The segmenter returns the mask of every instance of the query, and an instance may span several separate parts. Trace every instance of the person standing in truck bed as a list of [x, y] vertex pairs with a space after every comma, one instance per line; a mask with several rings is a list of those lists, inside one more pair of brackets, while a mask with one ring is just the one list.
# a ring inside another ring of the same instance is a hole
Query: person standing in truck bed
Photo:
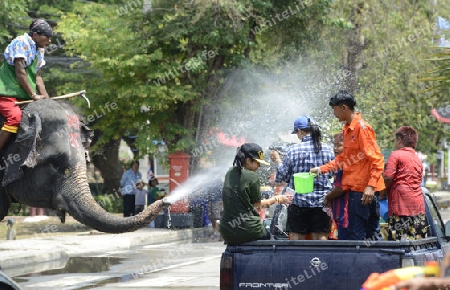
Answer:
[[415, 152], [418, 140], [418, 135], [416, 130], [408, 126], [402, 126], [395, 132], [395, 149], [390, 156], [384, 174], [384, 179], [388, 192], [388, 240], [403, 240], [401, 239], [413, 240], [425, 238], [428, 230], [428, 224], [425, 217], [425, 202], [423, 197], [421, 185], [422, 181], [423, 167], [422, 162]]
[[335, 117], [342, 122], [346, 122], [343, 129], [344, 141], [344, 151], [333, 160], [319, 167], [312, 168], [309, 172], [319, 174], [337, 170], [343, 168], [343, 173], [342, 186], [343, 190], [348, 190], [348, 221], [347, 238], [350, 240], [363, 240], [367, 239], [376, 240], [380, 238], [380, 233], [379, 218], [380, 220], [378, 197], [379, 191], [385, 188], [384, 181], [382, 175], [384, 168], [384, 158], [376, 142], [376, 138], [375, 133], [371, 126], [363, 119], [360, 113], [355, 112], [356, 100], [352, 94], [344, 90], [341, 90], [330, 99], [329, 105], [333, 108]]
[[[334, 158], [334, 154], [330, 146], [321, 143], [322, 137], [320, 127], [309, 116], [301, 116], [294, 121], [294, 128], [291, 133], [296, 134], [301, 143], [290, 146], [283, 161], [281, 161], [278, 151], [271, 150], [271, 159], [278, 164], [276, 182], [287, 182], [289, 188], [294, 189], [294, 173], [308, 172], [311, 168], [332, 160]], [[307, 234], [311, 233], [312, 240], [327, 240], [330, 230], [331, 220], [327, 213], [323, 211], [324, 205], [323, 203], [326, 193], [331, 190], [331, 184], [327, 175], [323, 175], [317, 177], [314, 181], [314, 187], [311, 193], [303, 194], [295, 193], [294, 199], [288, 210], [286, 230], [289, 234], [290, 240], [305, 240]]]
[[[327, 193], [324, 199], [324, 205], [327, 207], [331, 207], [332, 211], [332, 216], [337, 226], [338, 230], [338, 240], [347, 240], [348, 216], [348, 193], [342, 190], [342, 177], [343, 173], [342, 169], [339, 169], [334, 176], [333, 187], [331, 191]], [[342, 132], [334, 135], [334, 152], [336, 156], [337, 156], [343, 152], [343, 136]]]

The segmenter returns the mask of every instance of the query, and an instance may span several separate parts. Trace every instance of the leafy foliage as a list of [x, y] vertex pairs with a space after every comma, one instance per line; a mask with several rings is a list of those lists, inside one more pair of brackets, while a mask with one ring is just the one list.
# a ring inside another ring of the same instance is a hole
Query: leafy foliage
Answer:
[[[319, 5], [313, 5], [302, 14], [298, 12], [255, 35], [251, 33], [252, 29], [285, 10], [288, 4], [295, 8], [293, 1], [271, 3], [264, 1], [198, 1], [190, 2], [168, 1], [152, 3], [153, 10], [146, 14], [140, 9], [122, 6], [116, 9], [106, 9], [102, 5], [92, 4], [75, 5], [73, 12], [65, 14], [57, 30], [64, 35], [66, 42], [65, 50], [70, 55], [76, 55], [89, 62], [91, 68], [97, 74], [84, 76], [82, 82], [91, 95], [95, 95], [92, 108], [98, 108], [112, 100], [117, 103], [117, 110], [96, 120], [95, 126], [104, 132], [103, 142], [112, 138], [118, 138], [129, 128], [137, 129], [139, 147], [145, 153], [156, 149], [152, 140], [163, 140], [170, 151], [181, 150], [188, 151], [204, 138], [211, 125], [210, 119], [216, 110], [215, 102], [219, 100], [218, 90], [226, 75], [226, 71], [252, 62], [259, 62], [265, 46], [272, 50], [287, 46], [306, 48], [302, 44], [312, 39], [314, 30], [306, 30], [317, 17], [323, 14], [323, 7], [329, 3], [321, 0]], [[268, 46], [265, 40], [280, 33], [285, 28], [295, 35], [283, 34]], [[279, 55], [289, 55], [288, 50], [283, 50]], [[72, 87], [66, 83], [64, 88]]]
[[27, 16], [26, 9], [28, 2], [27, 0], [3, 0], [0, 4], [0, 9], [2, 12], [0, 15], [0, 47], [3, 49], [11, 38], [13, 36], [23, 27], [27, 27], [28, 18]]
[[59, 64], [45, 69], [44, 79], [52, 95], [87, 89], [92, 105], [89, 110], [81, 100], [74, 101], [85, 116], [102, 134], [95, 147], [100, 154], [108, 149], [111, 140], [118, 140], [124, 135], [138, 135], [137, 144], [141, 153], [155, 153], [163, 140], [171, 152], [178, 150], [207, 153], [205, 141], [215, 128], [238, 136], [244, 131], [247, 139], [270, 143], [282, 128], [289, 128], [296, 115], [307, 113], [319, 120], [326, 135], [334, 134], [341, 126], [332, 115], [328, 105], [329, 95], [346, 84], [345, 66], [352, 64], [359, 110], [374, 127], [381, 147], [386, 150], [392, 150], [392, 135], [399, 126], [410, 125], [419, 130], [419, 150], [431, 154], [438, 148], [442, 139], [448, 137], [448, 131], [431, 117], [429, 109], [448, 104], [448, 53], [435, 54], [431, 42], [435, 34], [435, 16], [445, 12], [449, 1], [386, 1], [324, 0], [314, 1], [270, 0], [196, 0], [192, 1], [172, 0], [133, 1], [105, 0], [94, 1], [6, 0], [0, 4], [3, 12], [0, 18], [0, 46], [5, 46], [10, 38], [28, 27], [30, 17], [44, 17], [57, 25], [54, 43], [58, 49], [49, 53], [49, 61], [63, 57]]
[[428, 91], [432, 94], [436, 96], [439, 105], [448, 105], [448, 98], [450, 94], [450, 49], [446, 47], [439, 47], [435, 53], [427, 60], [431, 62], [434, 67], [430, 70], [424, 73], [421, 81], [429, 82], [430, 84], [426, 91]]
[[[329, 16], [340, 19], [352, 19], [360, 28], [360, 38], [365, 44], [364, 50], [357, 60], [361, 63], [362, 67], [357, 76], [358, 89], [356, 93], [358, 105], [364, 116], [373, 126], [377, 134], [377, 138], [382, 149], [389, 151], [393, 149], [393, 134], [398, 127], [408, 125], [418, 129], [420, 138], [417, 150], [432, 154], [439, 147], [441, 139], [448, 135], [448, 131], [431, 116], [430, 109], [443, 103], [441, 98], [426, 91], [428, 84], [420, 80], [424, 73], [432, 69], [432, 64], [426, 60], [432, 51], [432, 42], [436, 32], [435, 16], [437, 11], [443, 11], [444, 1], [436, 5], [431, 2], [389, 1], [375, 1], [363, 2], [342, 0], [334, 2], [334, 9]], [[347, 35], [338, 27], [332, 30], [338, 40], [341, 35]], [[349, 7], [359, 7], [361, 13], [355, 15]], [[340, 49], [351, 50], [352, 46], [348, 44]], [[330, 39], [331, 43], [335, 44], [335, 39]]]
[[111, 194], [100, 194], [102, 195], [98, 195], [94, 196], [94, 198], [99, 205], [106, 211], [110, 213], [121, 213], [123, 210], [123, 200], [120, 196], [118, 199], [115, 195]]

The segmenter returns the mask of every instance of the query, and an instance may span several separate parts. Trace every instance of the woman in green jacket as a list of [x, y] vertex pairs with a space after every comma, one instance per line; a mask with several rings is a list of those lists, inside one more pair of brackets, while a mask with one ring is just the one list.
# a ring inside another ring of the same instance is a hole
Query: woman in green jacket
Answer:
[[233, 165], [226, 174], [222, 193], [224, 210], [220, 223], [220, 232], [226, 243], [233, 244], [240, 244], [260, 239], [270, 239], [270, 233], [266, 231], [261, 222], [258, 209], [267, 207], [276, 203], [290, 203], [291, 197], [283, 195], [276, 196], [261, 201], [260, 183], [258, 174], [256, 172], [260, 166], [260, 164], [271, 165], [265, 161], [262, 148], [257, 143], [246, 143], [238, 148]]

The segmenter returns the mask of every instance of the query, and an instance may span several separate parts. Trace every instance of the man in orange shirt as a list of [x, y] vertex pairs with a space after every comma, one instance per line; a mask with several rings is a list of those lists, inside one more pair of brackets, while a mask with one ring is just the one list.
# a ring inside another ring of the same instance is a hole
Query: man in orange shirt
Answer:
[[362, 119], [360, 113], [353, 111], [356, 104], [356, 100], [352, 94], [344, 90], [341, 90], [330, 99], [329, 105], [333, 108], [335, 117], [341, 122], [346, 121], [343, 129], [344, 141], [344, 151], [333, 160], [319, 167], [312, 168], [309, 172], [319, 174], [343, 168], [342, 188], [349, 191], [348, 196], [348, 234], [347, 236], [349, 240], [362, 240], [367, 239], [376, 240], [380, 239], [379, 226], [379, 221], [380, 217], [379, 213], [378, 192], [385, 188], [384, 181], [382, 177], [384, 166], [384, 158], [376, 142], [376, 138], [375, 133], [370, 125]]

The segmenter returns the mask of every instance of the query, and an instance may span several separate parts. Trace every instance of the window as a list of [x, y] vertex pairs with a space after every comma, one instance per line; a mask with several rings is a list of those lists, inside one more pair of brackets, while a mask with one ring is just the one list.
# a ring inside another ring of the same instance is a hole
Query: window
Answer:
[[441, 217], [435, 206], [435, 204], [428, 194], [425, 194], [425, 200], [428, 205], [433, 221], [432, 222], [434, 225], [435, 230], [436, 228], [436, 234], [438, 238], [439, 239], [443, 239], [444, 235], [444, 231]]

